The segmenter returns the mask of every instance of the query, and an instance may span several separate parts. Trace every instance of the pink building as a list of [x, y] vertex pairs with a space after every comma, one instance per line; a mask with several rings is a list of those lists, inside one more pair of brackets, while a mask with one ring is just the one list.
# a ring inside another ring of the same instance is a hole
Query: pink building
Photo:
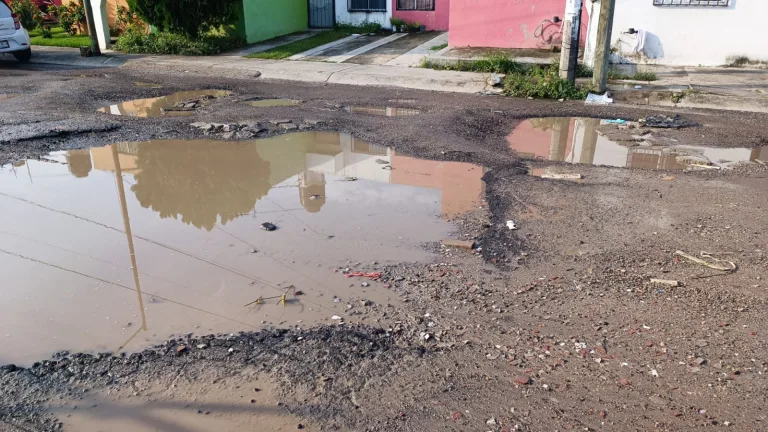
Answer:
[[[450, 0], [450, 12], [449, 45], [456, 47], [470, 46], [477, 47], [518, 48], [547, 48], [561, 44], [561, 22], [554, 23], [554, 17], [563, 18], [567, 0]], [[581, 40], [584, 45], [588, 26], [588, 15], [586, 9], [582, 9]]]
[[450, 5], [453, 0], [392, 0], [392, 17], [399, 18], [411, 22], [416, 22], [426, 26], [427, 30], [437, 30], [444, 31], [449, 30], [449, 21]]

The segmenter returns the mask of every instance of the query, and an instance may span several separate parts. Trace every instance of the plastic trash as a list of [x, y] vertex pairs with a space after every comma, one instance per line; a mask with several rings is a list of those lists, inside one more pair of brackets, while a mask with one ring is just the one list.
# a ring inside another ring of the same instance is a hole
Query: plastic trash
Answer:
[[618, 119], [612, 120], [613, 119], [609, 119], [607, 120], [601, 120], [601, 124], [627, 124], [627, 121], [622, 119]]
[[608, 92], [602, 95], [592, 94], [594, 93], [589, 93], [585, 102], [585, 103], [590, 104], [598, 104], [605, 105], [613, 103], [613, 99], [608, 96]]
[[506, 222], [506, 226], [511, 230], [516, 230], [517, 228], [514, 222], [515, 221], [509, 220]]
[[261, 224], [261, 229], [268, 231], [275, 231], [277, 228], [277, 226], [269, 222], [266, 222]]

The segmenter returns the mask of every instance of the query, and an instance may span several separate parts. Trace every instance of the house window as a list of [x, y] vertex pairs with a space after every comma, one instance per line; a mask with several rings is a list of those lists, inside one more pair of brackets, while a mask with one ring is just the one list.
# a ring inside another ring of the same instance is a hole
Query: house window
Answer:
[[729, 6], [729, 0], [653, 0], [653, 6], [690, 6], [694, 7], [701, 6], [708, 7], [706, 6], [725, 7]]
[[387, 0], [348, 0], [348, 12], [387, 12]]
[[431, 11], [435, 11], [435, 0], [397, 0], [397, 10], [408, 10]]

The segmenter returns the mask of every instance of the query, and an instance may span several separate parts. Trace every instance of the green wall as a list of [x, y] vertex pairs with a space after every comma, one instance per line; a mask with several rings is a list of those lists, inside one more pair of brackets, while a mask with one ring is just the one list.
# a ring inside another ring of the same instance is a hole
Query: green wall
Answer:
[[308, 0], [243, 0], [243, 16], [245, 33], [248, 43], [252, 43], [308, 29]]

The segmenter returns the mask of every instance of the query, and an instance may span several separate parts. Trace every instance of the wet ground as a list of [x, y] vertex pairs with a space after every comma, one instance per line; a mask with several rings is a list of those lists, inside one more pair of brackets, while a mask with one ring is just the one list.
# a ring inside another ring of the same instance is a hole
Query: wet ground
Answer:
[[[303, 85], [204, 76], [190, 70], [39, 71], [19, 69], [5, 76], [0, 92], [20, 95], [0, 104], [0, 199], [3, 207], [0, 264], [4, 278], [0, 363], [19, 363], [0, 369], [0, 430], [100, 430], [236, 430], [268, 423], [272, 429], [403, 431], [697, 430], [707, 428], [763, 429], [768, 351], [764, 343], [768, 238], [763, 227], [768, 199], [765, 117], [757, 114], [678, 110], [696, 126], [675, 130], [600, 124], [599, 119], [637, 120], [660, 112], [640, 109], [373, 88]], [[233, 92], [183, 117], [135, 118], [94, 113], [101, 106], [198, 89], [219, 89]], [[253, 98], [303, 100], [296, 106], [251, 107], [241, 101]], [[438, 245], [446, 237], [474, 244], [474, 249]], [[388, 109], [419, 112], [404, 116], [370, 115]], [[238, 141], [224, 136], [233, 131], [255, 135]], [[715, 270], [722, 262], [734, 262], [737, 271]], [[137, 87], [134, 82], [152, 82], [163, 88]], [[276, 224], [275, 232], [260, 229], [264, 221]], [[105, 354], [50, 354], [60, 350]], [[579, 177], [546, 178], [541, 172]]]

